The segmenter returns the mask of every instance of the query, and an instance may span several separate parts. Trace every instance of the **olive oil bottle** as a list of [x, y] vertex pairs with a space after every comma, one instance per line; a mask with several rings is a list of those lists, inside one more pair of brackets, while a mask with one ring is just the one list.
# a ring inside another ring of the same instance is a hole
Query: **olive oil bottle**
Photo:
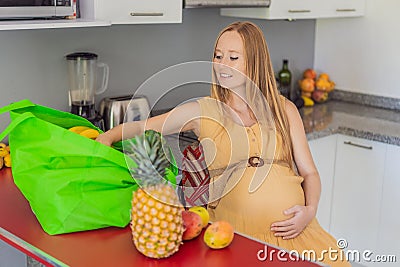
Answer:
[[279, 88], [278, 88], [281, 94], [287, 98], [289, 99], [290, 97], [292, 82], [292, 75], [289, 69], [289, 63], [287, 59], [284, 59], [282, 68], [279, 72], [278, 74]]

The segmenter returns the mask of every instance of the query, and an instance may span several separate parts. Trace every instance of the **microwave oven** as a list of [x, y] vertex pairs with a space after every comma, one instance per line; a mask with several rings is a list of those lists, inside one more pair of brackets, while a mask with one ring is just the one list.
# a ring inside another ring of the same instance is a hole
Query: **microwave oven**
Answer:
[[0, 19], [23, 19], [46, 18], [60, 18], [68, 16], [73, 16], [74, 12], [73, 4], [74, 0], [0, 0]]

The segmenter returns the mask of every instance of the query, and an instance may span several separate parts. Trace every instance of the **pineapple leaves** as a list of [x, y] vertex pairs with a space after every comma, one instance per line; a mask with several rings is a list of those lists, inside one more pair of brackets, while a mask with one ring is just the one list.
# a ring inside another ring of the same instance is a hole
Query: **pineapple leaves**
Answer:
[[161, 134], [153, 130], [148, 130], [143, 134], [138, 136], [125, 145], [124, 150], [127, 155], [136, 163], [136, 166], [131, 166], [130, 169], [133, 177], [140, 186], [152, 185], [169, 182], [176, 184], [177, 169], [175, 161], [171, 151]]

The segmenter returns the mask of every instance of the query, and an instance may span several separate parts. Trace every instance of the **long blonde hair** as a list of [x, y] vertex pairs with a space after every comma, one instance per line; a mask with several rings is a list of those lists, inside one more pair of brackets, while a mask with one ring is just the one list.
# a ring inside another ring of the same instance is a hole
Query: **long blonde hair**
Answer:
[[[244, 22], [236, 22], [229, 25], [220, 32], [214, 46], [214, 54], [218, 42], [222, 34], [229, 31], [236, 31], [241, 37], [245, 53], [246, 74], [248, 78], [261, 92], [264, 96], [268, 104], [277, 133], [282, 137], [283, 150], [282, 152], [283, 158], [294, 170], [293, 149], [288, 120], [276, 84], [275, 77], [268, 49], [264, 36], [259, 27], [252, 23], [246, 21]], [[212, 97], [226, 104], [229, 100], [230, 90], [219, 85], [216, 80], [215, 72], [213, 70], [213, 82], [211, 86], [211, 97]]]

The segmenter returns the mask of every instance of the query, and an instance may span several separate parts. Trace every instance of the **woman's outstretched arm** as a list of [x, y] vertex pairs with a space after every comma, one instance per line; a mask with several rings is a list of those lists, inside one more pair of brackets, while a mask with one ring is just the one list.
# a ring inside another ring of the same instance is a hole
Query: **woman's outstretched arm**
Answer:
[[152, 129], [166, 135], [183, 131], [193, 130], [197, 134], [199, 131], [200, 105], [195, 101], [181, 105], [166, 113], [140, 121], [129, 122], [121, 124], [98, 136], [95, 140], [106, 145], [110, 146], [114, 143], [124, 139], [132, 138], [139, 134], [143, 133], [146, 130]]

